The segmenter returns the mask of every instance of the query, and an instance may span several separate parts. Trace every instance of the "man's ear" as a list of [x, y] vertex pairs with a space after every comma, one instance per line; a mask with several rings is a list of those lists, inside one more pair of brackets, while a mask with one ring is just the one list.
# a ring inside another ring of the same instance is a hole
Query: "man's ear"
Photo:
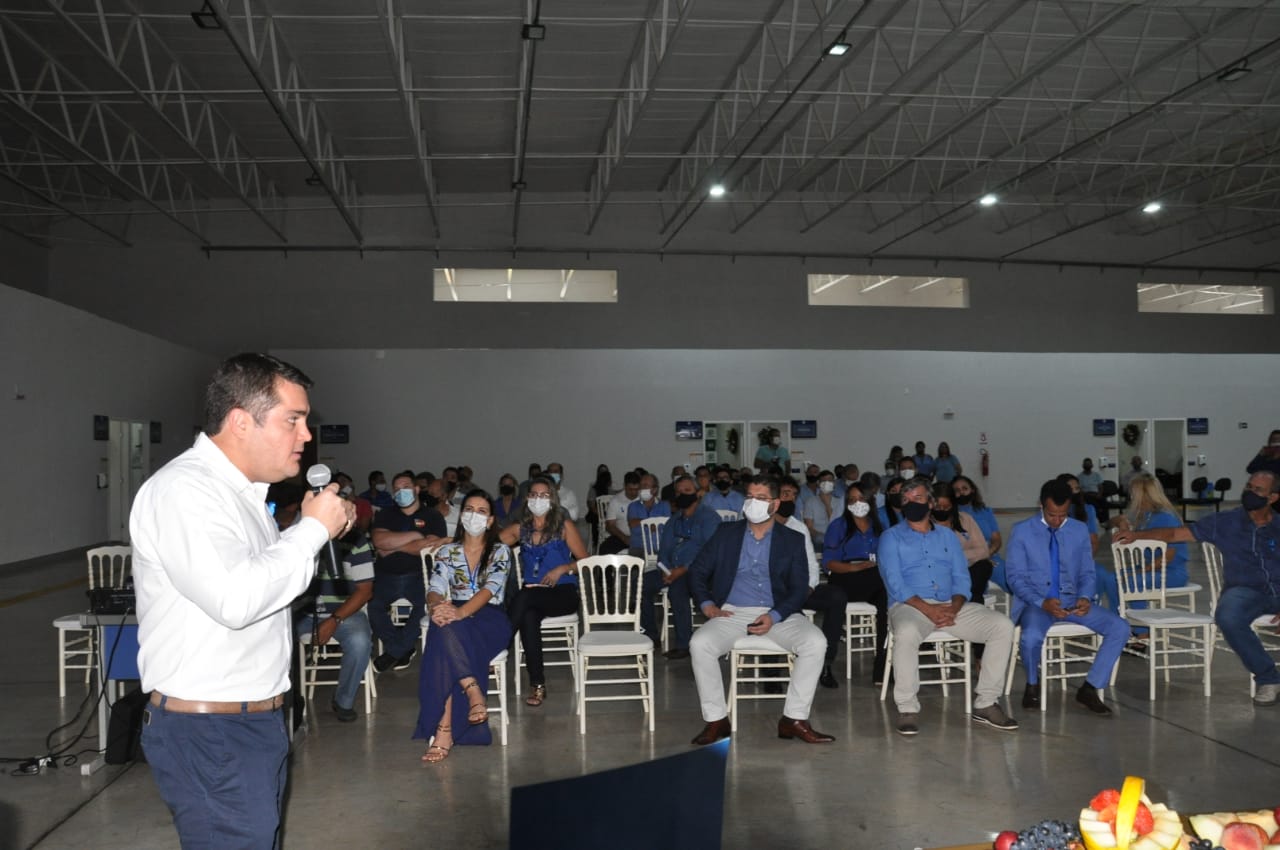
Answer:
[[242, 408], [236, 407], [229, 411], [223, 428], [236, 438], [243, 438], [255, 424], [252, 415]]

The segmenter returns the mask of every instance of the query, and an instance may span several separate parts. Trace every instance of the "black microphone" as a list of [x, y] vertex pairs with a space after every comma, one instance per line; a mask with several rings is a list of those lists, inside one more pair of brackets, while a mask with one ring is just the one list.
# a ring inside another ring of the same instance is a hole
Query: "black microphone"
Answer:
[[[311, 466], [306, 473], [306, 479], [314, 494], [318, 494], [331, 482], [332, 474], [328, 466], [320, 462]], [[338, 580], [340, 576], [340, 571], [336, 556], [333, 540], [328, 539], [327, 544], [334, 580]]]

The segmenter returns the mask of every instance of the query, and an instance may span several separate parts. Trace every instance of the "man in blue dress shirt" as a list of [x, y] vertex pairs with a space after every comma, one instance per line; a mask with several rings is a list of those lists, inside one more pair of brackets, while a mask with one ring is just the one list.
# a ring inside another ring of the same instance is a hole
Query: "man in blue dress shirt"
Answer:
[[732, 471], [730, 467], [722, 464], [715, 469], [711, 490], [702, 497], [702, 504], [716, 511], [726, 510], [731, 511], [740, 515], [744, 501], [744, 495], [732, 489]]
[[932, 495], [929, 483], [921, 476], [905, 482], [900, 491], [903, 521], [884, 532], [878, 545], [879, 568], [889, 596], [889, 621], [893, 637], [892, 672], [895, 680], [894, 697], [899, 713], [898, 733], [909, 736], [919, 733], [919, 646], [933, 630], [944, 629], [957, 638], [987, 645], [978, 679], [971, 720], [1004, 731], [1015, 731], [1019, 724], [1005, 714], [997, 701], [1003, 690], [1013, 635], [1013, 624], [1005, 615], [969, 601], [971, 581], [960, 538], [951, 529], [931, 522]]
[[1056, 479], [1044, 483], [1040, 493], [1041, 513], [1014, 525], [1006, 559], [1006, 576], [1014, 597], [1010, 616], [1021, 628], [1020, 651], [1028, 679], [1022, 703], [1024, 709], [1040, 710], [1039, 671], [1040, 651], [1048, 629], [1056, 622], [1080, 623], [1103, 638], [1085, 682], [1076, 693], [1076, 701], [1097, 715], [1108, 715], [1112, 712], [1098, 697], [1098, 689], [1105, 687], [1129, 637], [1128, 623], [1109, 609], [1091, 605], [1095, 594], [1095, 572], [1088, 529], [1084, 523], [1068, 517], [1073, 493], [1067, 482]]
[[731, 729], [719, 659], [749, 634], [765, 636], [797, 656], [777, 732], [781, 739], [797, 738], [808, 743], [830, 743], [835, 739], [813, 729], [808, 720], [827, 644], [824, 634], [800, 612], [809, 592], [806, 551], [811, 546], [806, 536], [775, 523], [773, 517], [779, 505], [779, 481], [771, 476], [757, 475], [749, 482], [744, 507], [745, 520], [721, 524], [696, 558], [691, 572], [693, 596], [708, 619], [691, 640], [692, 665], [705, 726], [692, 743], [701, 747], [729, 736]]
[[673, 512], [662, 530], [657, 563], [659, 569], [645, 574], [642, 602], [645, 610], [652, 611], [654, 600], [661, 586], [666, 586], [674, 629], [674, 645], [664, 656], [670, 660], [689, 658], [689, 646], [692, 633], [692, 618], [690, 585], [687, 573], [701, 550], [721, 523], [716, 511], [700, 503], [694, 478], [683, 474], [674, 484]]

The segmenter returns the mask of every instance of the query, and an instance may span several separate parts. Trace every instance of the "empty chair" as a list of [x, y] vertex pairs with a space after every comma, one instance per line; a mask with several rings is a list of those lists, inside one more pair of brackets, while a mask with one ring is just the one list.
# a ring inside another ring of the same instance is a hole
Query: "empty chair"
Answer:
[[852, 681], [852, 661], [855, 653], [869, 652], [874, 653], [877, 647], [876, 630], [876, 622], [877, 608], [870, 602], [848, 602], [845, 609], [846, 673], [846, 680]]
[[[56, 617], [52, 623], [57, 631], [57, 646], [59, 697], [66, 698], [66, 676], [69, 671], [83, 671], [85, 685], [89, 684], [93, 672], [97, 667], [96, 630], [81, 625], [80, 612]], [[90, 549], [86, 552], [88, 585], [90, 591], [100, 588], [122, 588], [131, 583], [132, 550], [130, 546], [104, 546]]]
[[633, 556], [611, 555], [591, 557], [577, 561], [583, 630], [577, 646], [579, 733], [585, 734], [587, 702], [639, 700], [648, 716], [648, 729], [654, 729], [653, 664], [653, 643], [640, 629], [640, 599], [644, 560]]
[[600, 554], [600, 550], [609, 535], [606, 529], [606, 524], [608, 517], [609, 504], [612, 497], [608, 495], [595, 497], [596, 537], [596, 543], [595, 550], [596, 554]]
[[[1135, 626], [1150, 629], [1148, 656], [1149, 700], [1155, 700], [1155, 673], [1163, 670], [1166, 683], [1170, 680], [1169, 671], [1176, 669], [1201, 669], [1204, 695], [1211, 696], [1211, 667], [1214, 644], [1214, 622], [1212, 616], [1168, 608], [1164, 583], [1164, 543], [1150, 540], [1137, 540], [1127, 544], [1112, 544], [1119, 596], [1119, 614]], [[1134, 607], [1134, 602], [1146, 603], [1151, 607]], [[1114, 687], [1115, 675], [1113, 670], [1112, 681]]]

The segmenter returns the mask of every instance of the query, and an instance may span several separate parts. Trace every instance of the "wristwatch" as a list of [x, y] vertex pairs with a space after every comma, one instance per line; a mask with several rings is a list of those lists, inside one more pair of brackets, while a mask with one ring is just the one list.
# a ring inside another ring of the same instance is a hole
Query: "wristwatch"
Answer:
[[334, 613], [331, 617], [334, 621], [336, 625], [340, 625], [344, 622], [345, 618]]

